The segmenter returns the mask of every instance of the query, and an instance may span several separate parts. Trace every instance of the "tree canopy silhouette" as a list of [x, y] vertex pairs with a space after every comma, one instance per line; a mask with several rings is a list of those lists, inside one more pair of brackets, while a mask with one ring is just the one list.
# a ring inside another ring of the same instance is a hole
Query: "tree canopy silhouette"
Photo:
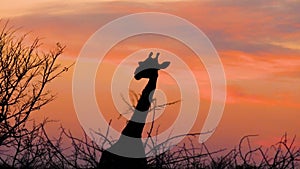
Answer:
[[17, 30], [13, 27], [9, 27], [8, 22], [6, 22], [0, 32], [0, 129], [0, 146], [10, 141], [10, 138], [16, 138], [21, 137], [25, 134], [28, 134], [24, 126], [30, 115], [33, 112], [40, 109], [54, 99], [54, 95], [50, 91], [46, 89], [47, 84], [60, 75], [64, 70], [60, 71], [59, 69], [60, 65], [56, 63], [58, 58], [62, 53], [65, 47], [57, 43], [55, 49], [46, 53], [39, 52], [40, 45], [39, 38], [34, 39], [32, 43], [28, 44], [28, 41], [26, 40], [27, 34], [22, 35], [20, 38], [17, 38]]

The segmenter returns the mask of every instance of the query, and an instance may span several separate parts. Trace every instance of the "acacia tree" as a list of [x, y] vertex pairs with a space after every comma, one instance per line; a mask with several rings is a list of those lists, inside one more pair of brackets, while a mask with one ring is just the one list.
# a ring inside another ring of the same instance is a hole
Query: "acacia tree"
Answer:
[[9, 143], [14, 138], [20, 138], [29, 133], [25, 125], [28, 120], [31, 113], [40, 109], [54, 99], [54, 95], [50, 91], [46, 89], [46, 86], [60, 74], [65, 70], [59, 70], [60, 65], [56, 63], [58, 58], [62, 53], [65, 47], [57, 43], [55, 49], [47, 53], [43, 53], [39, 51], [40, 43], [37, 37], [29, 46], [25, 40], [27, 35], [25, 34], [18, 39], [16, 35], [16, 29], [12, 27], [8, 27], [8, 22], [6, 22], [0, 32], [0, 129], [0, 146]]

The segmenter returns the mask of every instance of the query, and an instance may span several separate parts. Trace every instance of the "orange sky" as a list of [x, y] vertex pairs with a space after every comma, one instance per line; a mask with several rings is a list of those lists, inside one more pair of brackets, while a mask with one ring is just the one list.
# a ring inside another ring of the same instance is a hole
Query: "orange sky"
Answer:
[[[214, 134], [210, 139], [208, 143], [216, 147], [236, 145], [241, 137], [248, 134], [258, 134], [257, 143], [274, 143], [274, 139], [279, 137], [286, 132], [291, 137], [300, 133], [300, 125], [299, 121], [300, 109], [299, 101], [300, 97], [300, 16], [298, 12], [300, 3], [295, 0], [283, 1], [233, 1], [229, 0], [219, 1], [162, 1], [158, 0], [140, 1], [96, 1], [98, 0], [64, 2], [47, 0], [38, 2], [34, 1], [1, 1], [0, 14], [2, 19], [9, 19], [12, 25], [21, 26], [24, 32], [32, 31], [32, 35], [43, 37], [44, 48], [48, 48], [59, 42], [68, 46], [59, 61], [64, 65], [72, 64], [76, 59], [82, 46], [95, 31], [105, 24], [121, 16], [138, 12], [163, 12], [173, 14], [188, 20], [202, 30], [208, 37], [214, 45], [220, 56], [224, 66], [227, 83], [227, 99], [224, 114], [219, 126]], [[197, 78], [201, 96], [200, 116], [196, 124], [201, 124], [207, 114], [210, 97], [210, 86], [207, 74], [201, 63], [188, 48], [176, 40], [164, 37], [146, 35], [130, 38], [123, 41], [113, 48], [106, 57], [102, 72], [112, 72], [119, 61], [137, 50], [145, 48], [159, 48], [170, 51], [181, 57], [190, 67]], [[57, 99], [45, 108], [42, 115], [36, 113], [35, 118], [48, 117], [60, 120], [63, 125], [76, 133], [80, 127], [72, 103], [72, 69], [51, 84], [50, 88], [58, 94]], [[109, 74], [105, 79], [99, 73], [96, 80], [97, 84], [103, 84], [104, 88], [96, 88], [98, 101], [101, 107], [102, 101], [100, 93], [109, 97]], [[167, 129], [177, 114], [168, 116], [168, 112], [176, 110], [176, 106], [165, 112], [158, 123]], [[110, 101], [106, 100], [103, 110], [108, 111], [114, 110]], [[123, 119], [113, 127], [121, 129], [125, 121]], [[169, 89], [162, 79], [159, 83], [161, 89]], [[198, 131], [202, 125], [198, 125], [193, 128], [193, 131]], [[171, 100], [177, 98], [170, 94]], [[55, 126], [51, 130], [55, 134]], [[169, 91], [170, 93], [178, 91]]]

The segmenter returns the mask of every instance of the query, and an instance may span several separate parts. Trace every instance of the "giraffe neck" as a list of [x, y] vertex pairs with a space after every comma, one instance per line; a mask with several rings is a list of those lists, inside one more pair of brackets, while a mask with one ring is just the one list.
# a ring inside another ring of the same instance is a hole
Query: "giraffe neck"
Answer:
[[131, 118], [124, 129], [123, 128], [122, 134], [130, 137], [141, 138], [143, 129], [145, 124], [145, 122], [152, 99], [154, 91], [156, 88], [157, 77], [153, 77], [151, 78], [150, 78], [146, 86], [143, 90], [142, 94], [139, 100], [138, 101], [136, 108]]

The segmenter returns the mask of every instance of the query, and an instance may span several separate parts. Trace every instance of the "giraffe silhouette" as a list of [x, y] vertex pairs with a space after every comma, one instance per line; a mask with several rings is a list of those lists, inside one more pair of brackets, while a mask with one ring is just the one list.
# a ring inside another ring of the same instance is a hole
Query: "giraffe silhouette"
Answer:
[[137, 80], [144, 78], [148, 79], [148, 83], [143, 90], [135, 108], [135, 110], [131, 118], [123, 130], [121, 135], [118, 141], [109, 148], [103, 152], [99, 164], [99, 168], [108, 169], [143, 169], [147, 168], [147, 162], [144, 148], [143, 143], [141, 138], [143, 130], [145, 125], [145, 121], [147, 116], [156, 86], [158, 75], [158, 70], [167, 68], [171, 62], [164, 62], [161, 64], [158, 63], [158, 59], [159, 53], [157, 53], [156, 57], [152, 58], [153, 53], [151, 52], [146, 60], [140, 62], [134, 73], [134, 78]]

